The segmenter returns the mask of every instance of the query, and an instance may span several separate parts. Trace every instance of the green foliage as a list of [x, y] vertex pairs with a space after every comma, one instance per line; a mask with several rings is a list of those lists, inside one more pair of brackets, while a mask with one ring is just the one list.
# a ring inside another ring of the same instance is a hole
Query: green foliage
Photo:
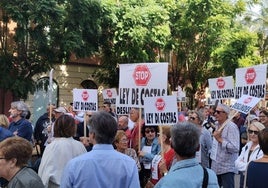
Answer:
[[[0, 3], [2, 13], [0, 21], [4, 22], [0, 38], [2, 44], [0, 49], [2, 53], [3, 61], [12, 68], [5, 77], [7, 81], [1, 81], [0, 87], [11, 90], [16, 97], [21, 98], [27, 98], [28, 92], [34, 92], [34, 84], [33, 77], [41, 73], [49, 71], [55, 63], [62, 63], [68, 61], [71, 54], [75, 53], [76, 57], [87, 57], [99, 50], [99, 41], [101, 30], [99, 23], [100, 21], [100, 1], [96, 0], [89, 0], [77, 1], [71, 0], [67, 1], [59, 0], [28, 0], [24, 1], [16, 0], [2, 0]], [[15, 34], [11, 35], [9, 30], [5, 26], [13, 20], [17, 25], [15, 29]], [[0, 75], [4, 74], [1, 68]], [[11, 45], [4, 45], [8, 42]]]
[[[103, 41], [101, 48], [103, 56], [102, 69], [96, 72], [96, 76], [100, 82], [101, 82], [112, 87], [118, 86], [118, 69], [116, 68], [118, 64], [123, 63], [152, 62], [159, 61], [159, 50], [165, 46], [167, 40], [170, 35], [169, 19], [168, 10], [164, 8], [153, 0], [128, 1], [126, 0], [118, 2], [107, 0], [102, 2], [103, 18], [103, 22], [101, 23], [103, 31]], [[110, 76], [115, 76], [115, 79], [110, 79]]]
[[214, 61], [219, 63], [221, 66], [222, 76], [228, 76], [230, 75], [235, 76], [235, 69], [241, 67], [250, 66], [258, 64], [262, 61], [260, 59], [255, 53], [257, 50], [256, 46], [257, 36], [251, 33], [244, 31], [238, 31], [240, 32], [235, 32], [230, 35], [228, 40], [219, 48], [217, 49], [213, 55], [214, 59]]
[[[2, 21], [0, 42], [1, 46], [1, 65], [0, 73], [1, 77], [0, 88], [12, 90], [16, 96], [26, 98], [29, 91], [34, 90], [33, 76], [51, 69], [55, 63], [61, 63], [69, 61], [70, 55], [74, 53], [77, 57], [86, 57], [95, 53], [101, 57], [102, 65], [100, 69], [96, 71], [95, 75], [99, 82], [112, 87], [118, 86], [119, 74], [118, 65], [123, 63], [156, 62], [163, 60], [170, 61], [170, 81], [171, 89], [175, 90], [178, 84], [185, 88], [190, 96], [194, 96], [197, 90], [205, 86], [208, 78], [222, 76], [233, 75], [237, 67], [248, 66], [260, 63], [261, 59], [256, 51], [260, 51], [263, 62], [267, 56], [267, 49], [268, 39], [264, 32], [258, 32], [258, 35], [253, 34], [243, 27], [244, 23], [237, 22], [237, 17], [242, 16], [248, 3], [255, 4], [255, 0], [246, 1], [242, 0], [235, 1], [211, 0], [91, 0], [27, 0], [23, 1], [15, 0], [0, 0], [0, 6], [3, 11], [0, 21]], [[10, 33], [6, 26], [12, 20], [18, 23], [14, 34]], [[266, 23], [267, 11], [263, 11], [261, 19]], [[253, 21], [252, 17], [248, 16], [248, 21]]]

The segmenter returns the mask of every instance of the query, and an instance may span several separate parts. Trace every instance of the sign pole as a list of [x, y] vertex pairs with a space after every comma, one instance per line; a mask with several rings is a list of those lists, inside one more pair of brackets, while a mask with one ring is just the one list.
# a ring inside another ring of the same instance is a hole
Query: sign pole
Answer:
[[53, 84], [53, 71], [54, 71], [52, 68], [49, 74], [49, 125], [52, 125], [52, 94], [53, 90], [52, 92]]
[[218, 130], [219, 131], [221, 132], [227, 124], [229, 121], [230, 121], [237, 115], [238, 111], [237, 111], [227, 119]]
[[87, 137], [89, 135], [86, 135], [86, 125], [87, 127], [86, 118], [86, 113], [84, 113], [84, 137]]
[[163, 132], [162, 127], [163, 126], [159, 125], [159, 135], [160, 139], [161, 151], [161, 158], [164, 159], [164, 155], [163, 144], [163, 136], [162, 138]]
[[139, 109], [139, 113], [138, 128], [138, 151], [142, 150], [141, 149], [141, 106]]

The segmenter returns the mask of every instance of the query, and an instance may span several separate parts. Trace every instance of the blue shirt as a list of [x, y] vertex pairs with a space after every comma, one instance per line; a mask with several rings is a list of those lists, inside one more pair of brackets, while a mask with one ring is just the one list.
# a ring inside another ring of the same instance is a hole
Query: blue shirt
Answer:
[[[191, 158], [193, 159], [188, 159], [179, 161], [174, 164], [170, 169], [170, 170], [167, 175], [160, 179], [160, 181], [156, 184], [154, 188], [198, 188], [202, 187], [204, 172], [202, 167], [195, 158]], [[208, 188], [219, 188], [216, 174], [211, 170], [207, 168], [208, 174]]]
[[14, 136], [12, 132], [7, 129], [0, 126], [0, 142], [9, 137], [10, 137]]
[[32, 127], [31, 123], [27, 120], [23, 118], [22, 118], [16, 122], [11, 122], [9, 126], [9, 130], [14, 134], [16, 132], [17, 134], [16, 135], [26, 139], [30, 141], [32, 141], [33, 128]]
[[[158, 139], [159, 138], [155, 137], [152, 143], [151, 148], [151, 153], [146, 153], [143, 158], [142, 156], [140, 160], [142, 162], [146, 161], [144, 162], [151, 162], [156, 154], [159, 154], [161, 150], [161, 147], [159, 143], [158, 144]], [[144, 136], [141, 141], [141, 151], [143, 147], [146, 146], [146, 139]]]
[[140, 187], [139, 179], [138, 175], [138, 171], [136, 163], [132, 158], [115, 150], [112, 145], [104, 144], [96, 144], [90, 152], [81, 155], [75, 158], [68, 162], [64, 170], [61, 181], [60, 188], [136, 188]]
[[268, 163], [264, 162], [259, 162], [251, 161], [248, 166], [247, 175], [247, 187], [250, 188], [267, 188], [268, 180], [267, 175], [268, 167]]

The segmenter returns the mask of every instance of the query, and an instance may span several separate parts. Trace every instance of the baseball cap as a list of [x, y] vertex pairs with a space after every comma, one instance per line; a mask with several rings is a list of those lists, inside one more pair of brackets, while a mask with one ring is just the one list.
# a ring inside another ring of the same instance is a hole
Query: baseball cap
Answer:
[[65, 113], [63, 114], [67, 113], [66, 109], [63, 107], [59, 107], [55, 109], [54, 110], [54, 111], [60, 113]]

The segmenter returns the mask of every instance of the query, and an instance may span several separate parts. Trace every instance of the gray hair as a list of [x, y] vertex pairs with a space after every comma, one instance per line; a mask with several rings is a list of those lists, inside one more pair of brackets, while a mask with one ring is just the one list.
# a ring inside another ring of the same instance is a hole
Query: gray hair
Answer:
[[228, 115], [229, 115], [230, 111], [230, 109], [227, 105], [223, 104], [219, 104], [216, 106], [222, 108], [224, 112]]
[[20, 116], [24, 118], [25, 118], [26, 114], [27, 116], [29, 112], [29, 109], [27, 105], [22, 101], [15, 101], [11, 103], [11, 108], [14, 108], [21, 112]]
[[196, 152], [199, 148], [199, 138], [201, 133], [199, 128], [194, 124], [190, 122], [186, 121], [185, 121], [172, 126], [171, 131], [171, 144], [176, 153], [180, 156], [189, 158], [194, 157]]
[[192, 111], [191, 112], [191, 113], [196, 114], [199, 120], [199, 123], [202, 124], [204, 120], [204, 115], [199, 111], [194, 110]]
[[110, 114], [104, 111], [98, 111], [100, 112], [93, 113], [93, 114], [89, 121], [90, 129], [89, 127], [89, 132], [95, 134], [95, 139], [96, 143], [101, 144], [112, 144], [114, 140], [117, 130], [117, 123], [113, 116]]

